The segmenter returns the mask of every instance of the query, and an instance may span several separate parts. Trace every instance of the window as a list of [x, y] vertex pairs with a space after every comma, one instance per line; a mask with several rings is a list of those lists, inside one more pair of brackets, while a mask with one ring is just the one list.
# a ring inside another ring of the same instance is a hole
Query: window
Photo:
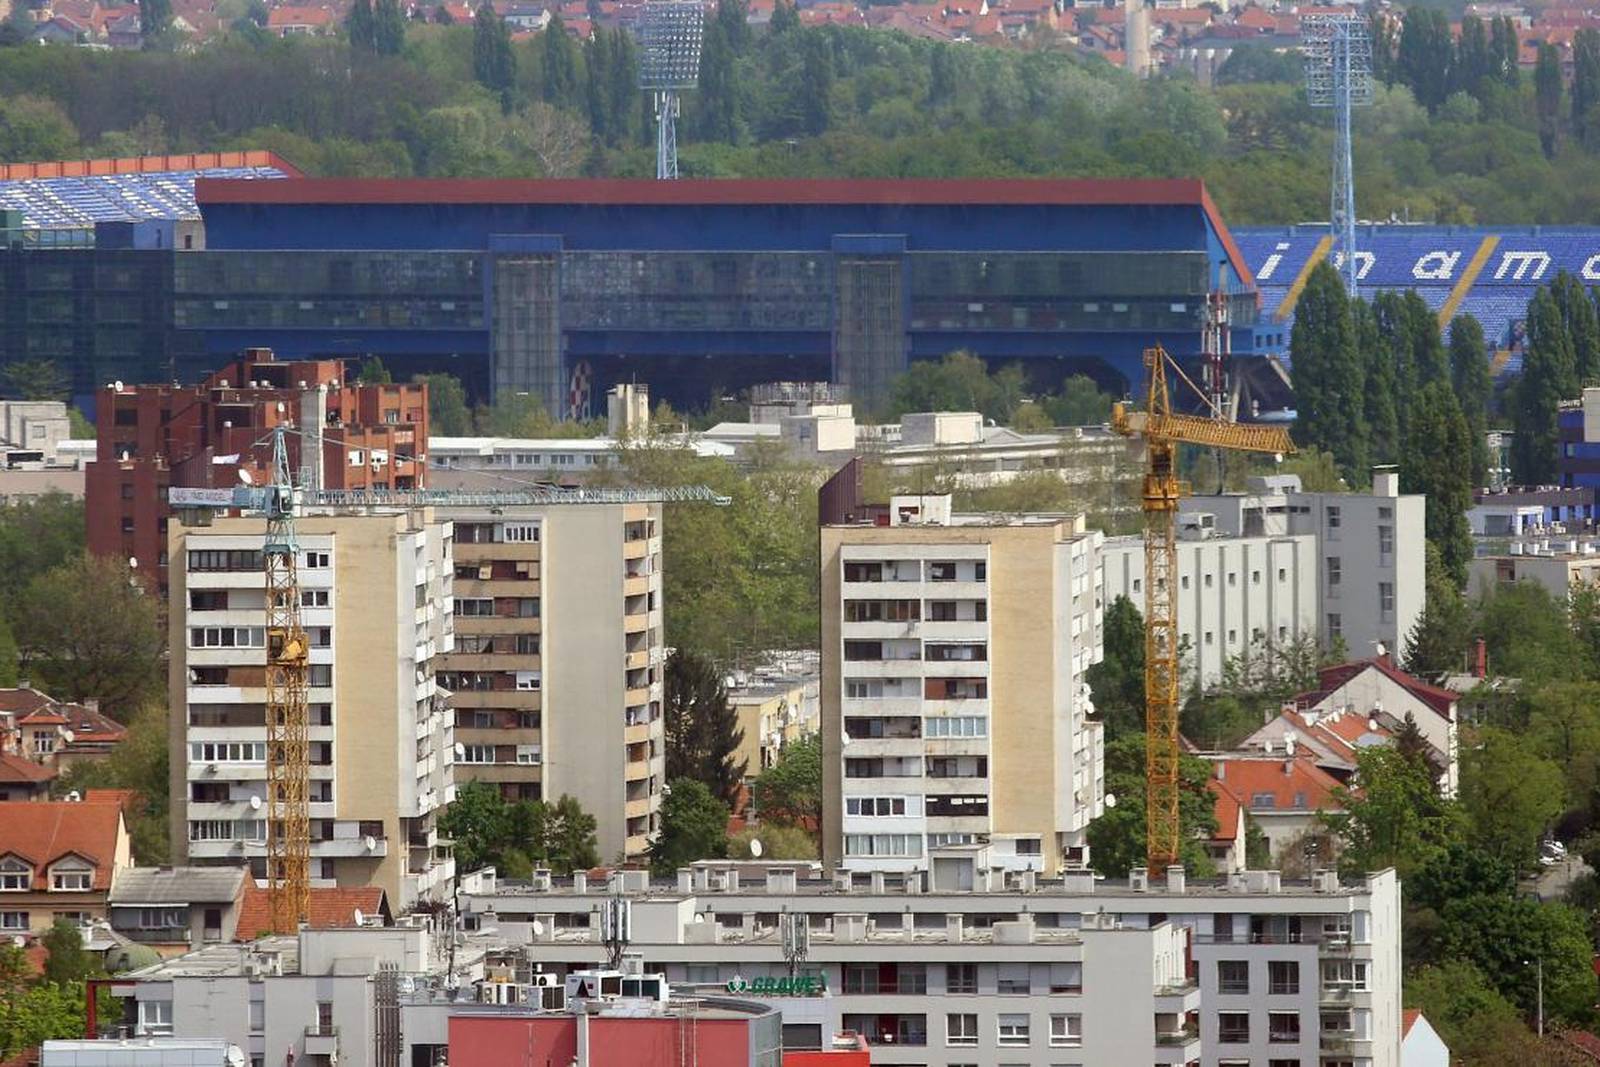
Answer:
[[0, 911], [0, 930], [17, 931], [26, 931], [29, 927], [29, 913], [25, 911]]
[[1249, 1014], [1245, 1012], [1223, 1012], [1218, 1014], [1219, 1034], [1219, 1044], [1249, 1043]]
[[1367, 988], [1367, 963], [1363, 961], [1341, 960], [1324, 960], [1322, 964], [1322, 986], [1326, 989], [1349, 989], [1364, 992]]
[[946, 1015], [946, 1045], [954, 1047], [967, 1047], [976, 1046], [978, 1042], [978, 1031], [977, 1016], [973, 1014], [959, 1014], [954, 1013]]
[[248, 1003], [248, 1025], [251, 1033], [261, 1033], [265, 1030], [264, 1021], [264, 1001], [253, 1000]]
[[70, 868], [63, 870], [55, 870], [51, 872], [51, 892], [76, 892], [87, 891], [92, 888], [93, 872], [89, 870], [75, 869]]
[[920, 856], [922, 852], [922, 839], [920, 834], [845, 834], [845, 853], [850, 856]]
[[957, 577], [957, 565], [953, 562], [929, 562], [927, 566], [928, 581], [941, 582], [955, 581]]
[[465, 764], [493, 764], [495, 760], [495, 749], [494, 745], [478, 744], [464, 744], [462, 748], [462, 753], [458, 761]]
[[536, 691], [540, 689], [541, 681], [540, 671], [516, 671], [515, 676], [515, 688], [519, 691]]
[[1218, 972], [1218, 992], [1227, 995], [1249, 995], [1249, 965], [1247, 960], [1219, 960], [1217, 964]]
[[946, 992], [950, 994], [976, 994], [978, 990], [977, 964], [973, 963], [952, 963], [946, 965]]
[[1337, 539], [1341, 525], [1341, 508], [1334, 506], [1328, 506], [1325, 512], [1329, 539]]
[[539, 526], [535, 523], [506, 523], [503, 527], [503, 541], [509, 543], [533, 543], [539, 541]]
[[198, 763], [250, 762], [264, 762], [266, 758], [266, 742], [197, 742], [190, 745], [191, 762]]
[[986, 562], [981, 561], [974, 564], [974, 582], [986, 582]]
[[140, 1000], [138, 1011], [138, 1033], [142, 1035], [150, 1034], [154, 1035], [171, 1034], [173, 1025], [172, 1002], [168, 1000]]
[[924, 736], [930, 738], [985, 737], [987, 733], [987, 718], [982, 716], [930, 716], [924, 722]]
[[1395, 603], [1394, 582], [1380, 582], [1378, 586], [1380, 615], [1383, 620], [1388, 621], [1393, 619]]
[[1003, 1047], [1026, 1047], [1031, 1044], [1030, 1031], [1030, 1015], [1023, 1013], [1013, 1014], [1003, 1013], [998, 1016], [998, 1044]]
[[321, 608], [329, 606], [329, 591], [324, 589], [301, 591], [301, 603], [303, 607]]
[[1295, 995], [1299, 993], [1299, 965], [1297, 961], [1269, 961], [1269, 995]]
[[1391, 556], [1394, 551], [1394, 528], [1390, 525], [1379, 525], [1377, 529], [1379, 550], [1381, 556]]
[[1298, 1043], [1301, 1038], [1300, 1024], [1298, 1012], [1268, 1012], [1269, 1043]]
[[259, 572], [263, 570], [263, 560], [261, 550], [189, 550], [188, 555], [188, 570], [193, 571], [250, 571]]
[[851, 797], [846, 799], [846, 814], [861, 816], [889, 816], [906, 814], [906, 797]]
[[1081, 962], [1058, 962], [1051, 964], [1050, 990], [1051, 994], [1077, 994], [1082, 992], [1083, 979]]
[[1015, 853], [1020, 856], [1037, 856], [1042, 855], [1042, 846], [1040, 838], [1020, 838], [1015, 841]]
[[516, 745], [516, 763], [520, 765], [539, 765], [541, 757], [541, 746], [536, 744], [532, 745]]
[[1330, 556], [1325, 558], [1327, 585], [1331, 588], [1336, 587], [1341, 583], [1342, 569], [1342, 562], [1340, 557]]
[[1326, 635], [1329, 641], [1342, 637], [1342, 616], [1338, 613], [1327, 613]]
[[1050, 1018], [1050, 1046], [1055, 1047], [1079, 1047], [1082, 1043], [1082, 1016], [1078, 1014], [1053, 1014]]
[[998, 969], [997, 992], [1001, 994], [1017, 994], [1026, 995], [1031, 992], [1030, 965], [1026, 963], [1000, 963]]
[[305, 557], [305, 564], [308, 569], [327, 569], [330, 565], [330, 555], [328, 552], [308, 551]]
[[187, 909], [180, 907], [170, 908], [141, 908], [138, 913], [137, 928], [147, 930], [173, 930], [186, 927], [188, 923]]
[[196, 648], [241, 647], [260, 648], [265, 647], [265, 627], [192, 627], [190, 631], [190, 647]]

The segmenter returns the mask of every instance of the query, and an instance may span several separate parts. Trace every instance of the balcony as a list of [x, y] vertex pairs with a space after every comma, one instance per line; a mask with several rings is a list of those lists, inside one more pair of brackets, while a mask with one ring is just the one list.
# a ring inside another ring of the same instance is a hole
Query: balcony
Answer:
[[338, 1057], [338, 1028], [334, 1026], [313, 1026], [305, 1028], [305, 1052], [307, 1056], [323, 1056], [333, 1058]]
[[1156, 1011], [1164, 1014], [1183, 1015], [1199, 1010], [1201, 1002], [1200, 990], [1197, 982], [1188, 980], [1181, 983], [1158, 987], [1154, 992]]

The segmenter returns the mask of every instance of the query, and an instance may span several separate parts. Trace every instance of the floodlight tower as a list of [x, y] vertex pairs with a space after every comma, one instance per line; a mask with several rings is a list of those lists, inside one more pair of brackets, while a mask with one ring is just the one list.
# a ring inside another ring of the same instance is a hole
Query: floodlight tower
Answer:
[[705, 10], [701, 0], [647, 0], [641, 19], [642, 52], [640, 86], [653, 94], [657, 131], [657, 180], [677, 179], [678, 175], [675, 122], [679, 114], [679, 91], [695, 87], [698, 77]]
[[1348, 293], [1355, 296], [1358, 281], [1355, 259], [1355, 211], [1351, 132], [1351, 112], [1354, 107], [1370, 105], [1373, 99], [1372, 44], [1367, 18], [1360, 14], [1308, 14], [1301, 21], [1302, 49], [1305, 58], [1308, 104], [1334, 110], [1335, 130], [1330, 217], [1331, 255], [1344, 276]]

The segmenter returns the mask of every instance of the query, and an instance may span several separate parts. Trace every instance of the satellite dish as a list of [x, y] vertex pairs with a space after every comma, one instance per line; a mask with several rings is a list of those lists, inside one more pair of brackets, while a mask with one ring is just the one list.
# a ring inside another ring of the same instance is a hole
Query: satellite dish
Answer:
[[544, 925], [541, 921], [535, 920], [532, 924], [532, 932], [537, 937], [542, 936], [544, 932]]
[[[693, 914], [693, 923], [697, 925], [703, 924], [705, 921], [703, 914], [698, 912]], [[20, 944], [21, 938], [17, 938]]]
[[359, 927], [364, 925], [365, 917], [361, 909], [355, 908], [353, 914], [354, 924]]
[[241, 483], [245, 485], [249, 485], [253, 484], [251, 475], [249, 471], [240, 467], [236, 472], [238, 478]]
[[130, 556], [128, 559], [128, 565], [130, 569], [136, 569], [138, 565], [137, 557]]
[[752, 839], [749, 845], [749, 850], [752, 857], [758, 859], [761, 857], [763, 850], [763, 843], [758, 839]]
[[367, 852], [371, 852], [375, 851], [377, 844], [376, 838], [370, 835], [367, 835], [364, 840], [364, 846]]
[[249, 799], [249, 804], [252, 810], [260, 810], [262, 803], [261, 797], [258, 795], [252, 795]]
[[463, 743], [457, 742], [454, 746], [454, 754], [459, 759], [464, 759], [466, 751], [465, 747]]
[[113, 384], [114, 389], [119, 392], [123, 389], [124, 385], [123, 380], [116, 380]]
[[1117, 798], [1115, 794], [1111, 793], [1107, 793], [1104, 798], [1104, 806], [1108, 809], [1114, 809], [1117, 805]]
[[284, 403], [280, 401], [277, 405], [277, 413], [282, 414], [286, 412], [286, 407]]
[[227, 1049], [225, 1055], [225, 1061], [226, 1067], [246, 1067], [246, 1059], [243, 1052], [236, 1046], [230, 1045]]

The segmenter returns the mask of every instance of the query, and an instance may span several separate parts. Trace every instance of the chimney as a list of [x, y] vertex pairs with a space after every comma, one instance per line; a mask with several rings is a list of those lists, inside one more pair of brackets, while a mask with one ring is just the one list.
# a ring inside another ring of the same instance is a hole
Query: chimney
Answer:
[[1487, 657], [1486, 642], [1484, 638], [1477, 637], [1474, 644], [1474, 676], [1481, 679], [1487, 676]]
[[1227, 761], [1217, 761], [1214, 766], [1216, 779], [1220, 781], [1225, 780]]
[[582, 894], [587, 892], [587, 873], [582, 871], [573, 873], [573, 890], [575, 893]]
[[1395, 497], [1399, 496], [1397, 469], [1392, 465], [1381, 465], [1373, 467], [1372, 495], [1379, 497]]

